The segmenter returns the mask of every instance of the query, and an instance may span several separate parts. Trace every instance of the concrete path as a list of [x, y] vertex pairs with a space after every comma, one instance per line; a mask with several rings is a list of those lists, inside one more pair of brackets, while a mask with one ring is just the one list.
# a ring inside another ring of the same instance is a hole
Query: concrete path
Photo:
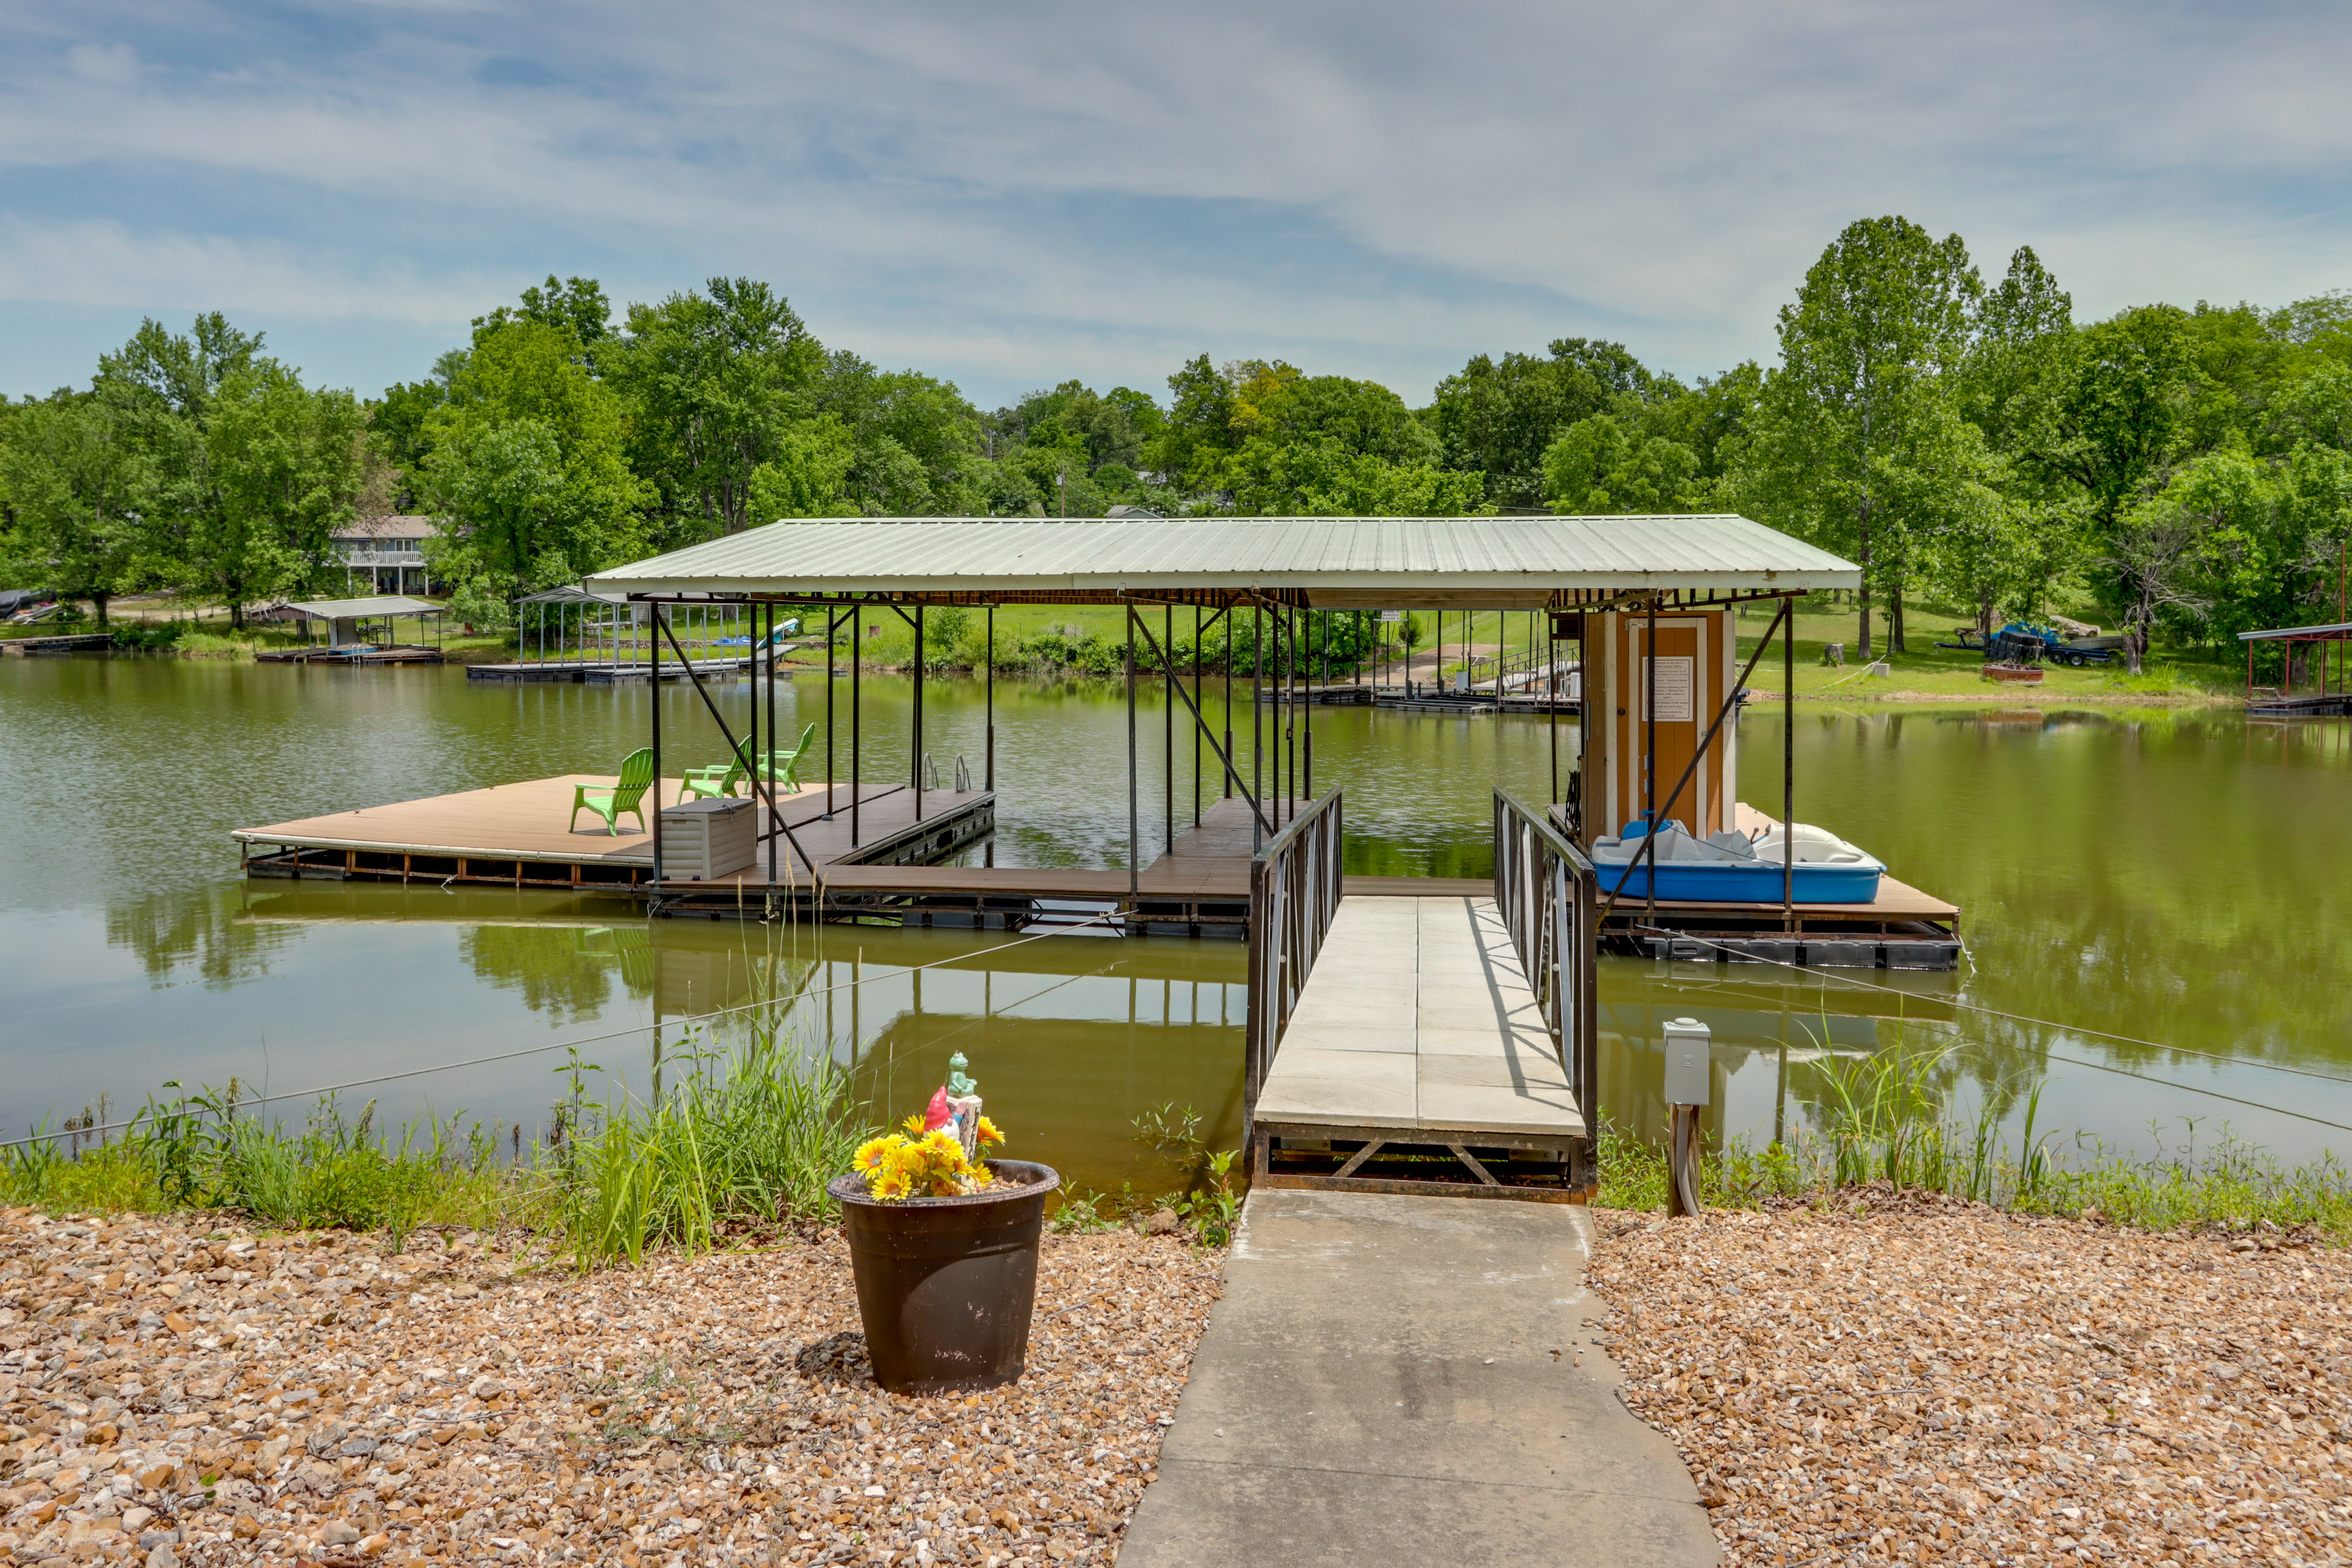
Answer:
[[1582, 1284], [1591, 1233], [1587, 1212], [1575, 1205], [1259, 1189], [1252, 1194], [1174, 1426], [1120, 1553], [1120, 1568], [1707, 1568], [1721, 1560], [1694, 1484], [1671, 1443], [1627, 1413], [1614, 1395], [1620, 1375], [1593, 1342], [1599, 1306]]

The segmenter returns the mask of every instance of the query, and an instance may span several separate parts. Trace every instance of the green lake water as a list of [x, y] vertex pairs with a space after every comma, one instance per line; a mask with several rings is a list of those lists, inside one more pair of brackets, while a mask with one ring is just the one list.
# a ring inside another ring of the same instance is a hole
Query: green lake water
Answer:
[[[877, 1118], [915, 1109], [961, 1049], [1016, 1153], [1048, 1159], [1085, 1187], [1165, 1184], [1162, 1158], [1136, 1140], [1131, 1119], [1160, 1104], [1192, 1107], [1223, 1142], [1238, 1133], [1242, 949], [1232, 942], [1061, 936], [1023, 942], [991, 934], [642, 920], [628, 902], [543, 893], [243, 880], [228, 829], [564, 772], [611, 772], [662, 703], [669, 759], [716, 760], [722, 749], [690, 690], [469, 684], [459, 668], [337, 669], [134, 658], [0, 660], [0, 1121], [11, 1132], [111, 1100], [134, 1105], [167, 1079], [287, 1091], [383, 1078], [348, 1095], [400, 1114], [463, 1111], [534, 1132], [561, 1090], [565, 1042], [637, 1093], [681, 1050], [677, 1018], [793, 994], [792, 1037], [849, 1066]], [[2231, 1131], [2292, 1160], [2346, 1146], [2352, 1085], [2273, 1068], [2352, 1078], [2352, 924], [2343, 814], [2352, 784], [2352, 724], [2250, 725], [2231, 710], [2032, 714], [1926, 705], [1897, 710], [1799, 709], [1797, 813], [1876, 852], [1904, 881], [1961, 903], [1970, 961], [1947, 976], [1603, 961], [1603, 1108], [1641, 1131], [1659, 1124], [1657, 1024], [1689, 1013], [1715, 1028], [1717, 1128], [1760, 1136], [1811, 1123], [1828, 1075], [1900, 1043], [1955, 1045], [1936, 1072], [1954, 1115], [2042, 1081], [2041, 1122], [2137, 1151]], [[1486, 875], [1492, 781], [1543, 799], [1551, 775], [1552, 727], [1539, 718], [1316, 710], [1316, 787], [1343, 786], [1351, 869], [1389, 874]], [[999, 829], [984, 853], [1000, 865], [1126, 865], [1126, 713], [1118, 686], [1002, 683], [997, 688]], [[925, 740], [944, 777], [984, 754], [977, 686], [931, 682]], [[909, 688], [903, 679], [865, 682], [865, 773], [880, 782], [906, 776]], [[1140, 724], [1145, 859], [1160, 852], [1170, 805], [1160, 695], [1147, 689]], [[1781, 713], [1770, 707], [1739, 721], [1747, 799], [1778, 814]], [[824, 721], [824, 679], [805, 673], [778, 689], [782, 724]], [[1190, 821], [1192, 748], [1179, 711], [1174, 812]], [[838, 760], [847, 768], [847, 690], [836, 682]], [[2074, 1028], [1958, 1012], [1956, 999]], [[2077, 1034], [2084, 1026], [2161, 1043], [2131, 1047]]]

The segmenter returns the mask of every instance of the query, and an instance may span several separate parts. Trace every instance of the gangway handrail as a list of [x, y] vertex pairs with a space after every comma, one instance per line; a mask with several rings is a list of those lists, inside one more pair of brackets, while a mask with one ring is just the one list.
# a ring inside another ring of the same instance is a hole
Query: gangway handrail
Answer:
[[1588, 1127], [1597, 1127], [1597, 1008], [1596, 1005], [1597, 875], [1591, 860], [1542, 814], [1498, 786], [1494, 791], [1494, 878], [1496, 899]]
[[1244, 1110], [1244, 1148], [1254, 1130], [1256, 1100], [1285, 1027], [1338, 911], [1343, 888], [1341, 792], [1337, 786], [1294, 816], [1255, 850], [1251, 862]]

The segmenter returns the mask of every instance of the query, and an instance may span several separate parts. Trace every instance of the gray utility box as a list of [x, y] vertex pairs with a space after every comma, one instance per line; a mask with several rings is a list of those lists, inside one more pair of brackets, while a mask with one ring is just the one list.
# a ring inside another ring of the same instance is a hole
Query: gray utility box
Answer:
[[1687, 1017], [1670, 1021], [1664, 1026], [1664, 1099], [1668, 1105], [1706, 1105], [1710, 1098], [1710, 1056], [1711, 1032], [1706, 1025]]
[[664, 879], [710, 880], [749, 868], [756, 860], [756, 800], [721, 797], [681, 804], [660, 811], [656, 816]]

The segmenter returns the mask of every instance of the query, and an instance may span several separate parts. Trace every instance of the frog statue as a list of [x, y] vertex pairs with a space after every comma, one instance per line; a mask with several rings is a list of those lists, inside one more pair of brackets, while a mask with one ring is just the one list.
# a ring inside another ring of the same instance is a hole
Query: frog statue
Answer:
[[949, 1076], [944, 1088], [967, 1161], [978, 1160], [978, 1140], [982, 1101], [977, 1091], [977, 1083], [966, 1074], [967, 1058], [959, 1051], [950, 1057]]

